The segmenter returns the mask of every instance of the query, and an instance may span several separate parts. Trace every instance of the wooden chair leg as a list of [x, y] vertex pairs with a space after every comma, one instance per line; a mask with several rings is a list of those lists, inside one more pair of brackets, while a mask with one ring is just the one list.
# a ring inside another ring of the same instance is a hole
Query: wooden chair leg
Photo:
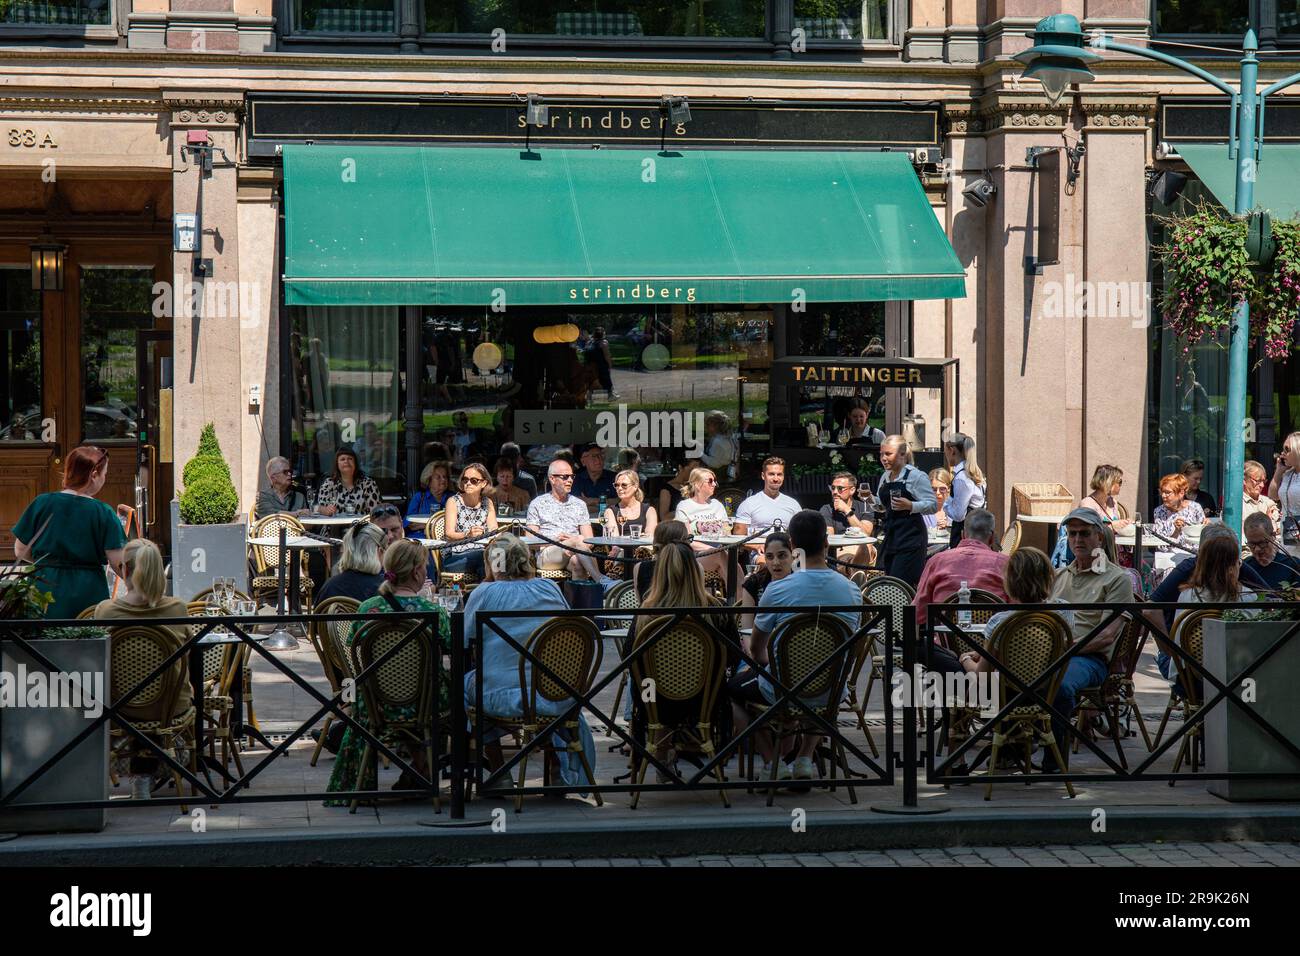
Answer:
[[[1001, 744], [1000, 740], [995, 736], [992, 745], [992, 749], [988, 773], [991, 774], [996, 774]], [[992, 781], [989, 781], [986, 786], [985, 796], [984, 797], [985, 801], [991, 800], [993, 785]]]
[[[1056, 760], [1057, 766], [1063, 770], [1067, 769], [1054, 738], [1048, 731], [1048, 745], [1052, 754]], [[1068, 780], [1064, 782], [1068, 794], [1072, 799], [1076, 795], [1072, 784]]]
[[1114, 744], [1121, 767], [1127, 771], [1128, 766], [1120, 735], [1120, 724], [1118, 706], [1113, 703], [1108, 706], [1106, 716], [1110, 724], [1111, 738]]
[[[529, 756], [526, 749], [532, 739], [531, 729], [525, 729], [522, 739], [522, 746], [526, 750], [521, 755], [517, 788], [515, 798], [515, 813], [521, 813], [523, 806], [523, 795], [522, 791], [526, 784], [526, 775]], [[544, 764], [546, 758], [543, 756]]]
[[315, 746], [309, 765], [315, 767], [327, 737], [330, 728], [334, 718], [332, 714], [327, 714], [325, 718], [325, 722]]
[[1140, 711], [1135, 697], [1131, 695], [1126, 702], [1132, 713], [1136, 718], [1137, 722], [1147, 750], [1149, 752], [1153, 749], [1152, 740], [1146, 727], [1144, 718]]
[[1157, 731], [1152, 749], [1158, 748], [1162, 739], [1165, 728], [1175, 704], [1172, 693], [1166, 707]]
[[572, 730], [575, 740], [569, 747], [570, 751], [577, 753], [588, 780], [592, 787], [597, 806], [603, 806], [602, 794], [595, 790], [596, 784], [593, 769], [590, 765], [585, 752], [582, 748], [579, 729], [575, 724]]
[[634, 758], [636, 764], [633, 774], [633, 778], [637, 789], [633, 791], [630, 809], [636, 809], [638, 804], [641, 793], [640, 789], [644, 784], [644, 779], [649, 763], [642, 755], [638, 754]]
[[[366, 741], [353, 790], [361, 790], [363, 781], [372, 758], [372, 744], [368, 741]], [[350, 806], [349, 813], [355, 814], [359, 804], [359, 797], [354, 797]], [[378, 769], [376, 766], [376, 790], [378, 786]]]

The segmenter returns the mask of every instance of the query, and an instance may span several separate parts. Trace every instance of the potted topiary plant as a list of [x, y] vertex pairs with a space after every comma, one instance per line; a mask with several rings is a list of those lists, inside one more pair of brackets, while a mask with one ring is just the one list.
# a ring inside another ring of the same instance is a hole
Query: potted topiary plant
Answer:
[[[35, 566], [25, 566], [0, 574], [0, 694], [0, 796], [10, 793], [99, 717], [108, 701], [110, 647], [107, 631], [93, 622], [78, 627], [46, 628], [35, 625], [54, 598], [35, 584]], [[17, 796], [9, 807], [0, 808], [0, 831], [21, 832], [99, 831], [105, 827], [106, 809], [32, 811], [16, 809], [25, 804], [82, 802], [108, 799], [108, 721], [104, 723]], [[21, 637], [55, 667], [52, 673], [13, 637]]]
[[238, 496], [232, 482], [230, 469], [222, 454], [213, 423], [208, 423], [202, 430], [196, 455], [186, 463], [182, 471], [183, 491], [173, 504], [172, 571], [172, 595], [186, 600], [211, 586], [215, 577], [233, 577], [239, 590], [247, 592], [247, 522], [245, 516], [238, 513]]

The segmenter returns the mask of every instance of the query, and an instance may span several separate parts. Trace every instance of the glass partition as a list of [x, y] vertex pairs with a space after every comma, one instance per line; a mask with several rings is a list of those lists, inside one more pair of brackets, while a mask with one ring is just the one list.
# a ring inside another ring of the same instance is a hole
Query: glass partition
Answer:
[[4, 401], [3, 420], [0, 424], [0, 442], [39, 441], [41, 437], [43, 367], [42, 362], [41, 307], [40, 294], [31, 290], [31, 273], [29, 265], [17, 266], [0, 266], [0, 397]]

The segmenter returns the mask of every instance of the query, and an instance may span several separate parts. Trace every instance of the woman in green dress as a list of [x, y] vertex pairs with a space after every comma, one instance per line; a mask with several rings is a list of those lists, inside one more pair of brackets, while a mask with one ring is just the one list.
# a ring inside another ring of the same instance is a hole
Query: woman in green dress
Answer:
[[[427, 573], [427, 552], [423, 544], [403, 538], [387, 548], [384, 554], [385, 581], [380, 586], [378, 595], [361, 603], [357, 613], [428, 612], [438, 614], [437, 641], [440, 648], [435, 665], [441, 668], [441, 650], [450, 650], [450, 621], [446, 610], [431, 601]], [[360, 786], [355, 786], [366, 743], [365, 738], [349, 726], [344, 734], [327, 788], [327, 792], [342, 792], [355, 789], [365, 791], [377, 789], [374, 764], [367, 768]], [[449, 677], [441, 671], [438, 686], [438, 712], [444, 714], [449, 710]], [[357, 694], [352, 713], [354, 720], [370, 729], [363, 694]], [[409, 763], [419, 773], [427, 778], [430, 772], [421, 749], [416, 748]], [[409, 719], [414, 716], [414, 707], [398, 707], [385, 715], [390, 720]], [[394, 789], [407, 789], [415, 786], [416, 781], [403, 773]], [[350, 648], [364, 621], [355, 621], [346, 641]], [[325, 800], [325, 806], [349, 806], [349, 799]], [[384, 739], [385, 745], [396, 750], [397, 740]]]
[[55, 598], [46, 611], [47, 619], [75, 619], [83, 610], [109, 598], [105, 564], [124, 579], [123, 550], [126, 543], [122, 523], [114, 509], [95, 498], [105, 483], [108, 465], [108, 451], [91, 445], [74, 448], [66, 457], [62, 492], [42, 493], [28, 506], [13, 529], [16, 558], [36, 564], [36, 583]]

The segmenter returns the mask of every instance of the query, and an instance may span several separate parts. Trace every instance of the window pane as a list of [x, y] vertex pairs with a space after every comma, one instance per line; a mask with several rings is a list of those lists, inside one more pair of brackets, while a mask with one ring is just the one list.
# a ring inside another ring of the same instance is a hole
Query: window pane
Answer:
[[825, 40], [884, 39], [888, 38], [888, 0], [794, 0], [794, 27], [803, 29], [805, 39], [809, 41]]
[[106, 25], [110, 23], [110, 9], [109, 0], [42, 0], [38, 2], [11, 2], [7, 0], [0, 0], [0, 23], [10, 24], [61, 25]]
[[425, 0], [426, 32], [487, 34], [498, 28], [510, 33], [583, 37], [710, 37], [763, 38], [766, 34], [766, 0]]
[[1300, 0], [1278, 0], [1278, 32], [1285, 34], [1295, 34], [1300, 33]]
[[40, 440], [42, 411], [42, 367], [40, 294], [31, 290], [30, 267], [0, 267], [0, 394], [5, 402], [0, 441]]
[[1157, 34], [1244, 34], [1249, 25], [1249, 0], [1159, 0], [1156, 6]]
[[382, 493], [400, 490], [397, 467], [402, 428], [398, 368], [398, 309], [394, 307], [293, 307], [291, 348], [294, 362], [293, 462], [295, 473], [315, 486], [332, 473], [336, 449], [351, 445], [365, 474], [376, 479]]
[[305, 31], [340, 33], [396, 33], [395, 0], [297, 0], [295, 20], [297, 29]]
[[[861, 303], [809, 304], [806, 312], [799, 316], [800, 344], [799, 354], [817, 356], [885, 356], [885, 305], [882, 301]], [[871, 428], [885, 428], [885, 388], [869, 386], [806, 386], [800, 389], [799, 425], [805, 428], [811, 421], [835, 434], [844, 425], [851, 410], [858, 405], [867, 408]]]
[[88, 267], [82, 267], [80, 286], [82, 327], [83, 409], [82, 441], [135, 440], [137, 409], [137, 331], [152, 328], [153, 267]]

